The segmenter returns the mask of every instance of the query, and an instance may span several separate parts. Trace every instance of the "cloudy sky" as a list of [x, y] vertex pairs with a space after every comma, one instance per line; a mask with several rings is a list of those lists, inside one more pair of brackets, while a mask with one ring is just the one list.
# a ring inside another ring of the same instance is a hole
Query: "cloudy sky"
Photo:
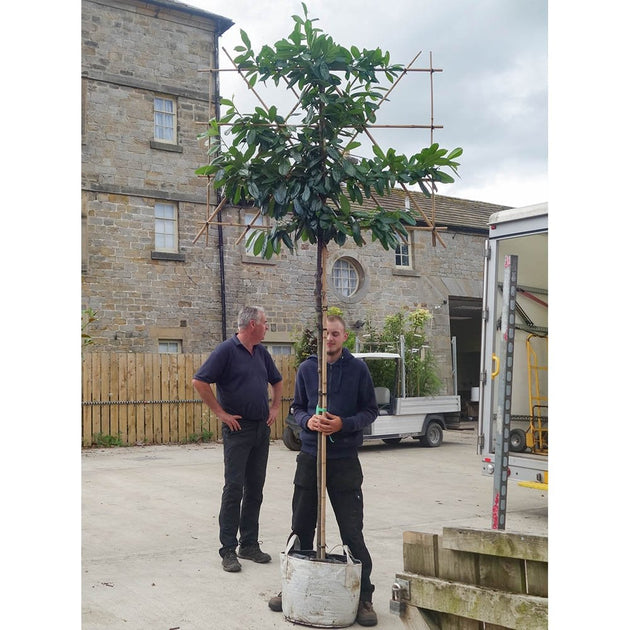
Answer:
[[[433, 123], [444, 127], [434, 131], [434, 140], [447, 149], [463, 147], [457, 183], [440, 187], [441, 194], [513, 206], [547, 201], [547, 0], [396, 0], [377, 2], [373, 0], [310, 0], [307, 4], [310, 17], [318, 18], [318, 26], [344, 47], [379, 48], [390, 52], [392, 62], [406, 65], [421, 51], [413, 67], [428, 67], [432, 53], [433, 67], [443, 69], [434, 75]], [[303, 15], [300, 0], [189, 0], [190, 4], [231, 19], [235, 24], [222, 36], [220, 45], [231, 54], [240, 41], [240, 28], [248, 33], [255, 51], [288, 35], [293, 27], [292, 14]], [[401, 80], [378, 115], [378, 124], [430, 124], [430, 85], [428, 73], [411, 73]], [[374, 135], [382, 148], [391, 147], [410, 156], [430, 143], [430, 132], [426, 130], [377, 130]], [[221, 73], [221, 95], [234, 98], [239, 107], [253, 102], [243, 81], [232, 72]], [[265, 93], [269, 103], [282, 103], [286, 95]], [[366, 138], [363, 154], [371, 155], [370, 143]], [[230, 67], [230, 61], [223, 55], [221, 67]]]

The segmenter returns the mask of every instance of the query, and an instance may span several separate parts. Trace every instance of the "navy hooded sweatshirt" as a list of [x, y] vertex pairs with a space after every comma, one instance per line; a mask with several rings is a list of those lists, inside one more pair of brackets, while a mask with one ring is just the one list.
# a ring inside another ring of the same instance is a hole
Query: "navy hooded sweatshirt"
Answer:
[[[361, 360], [354, 357], [347, 348], [343, 348], [340, 358], [327, 368], [327, 411], [342, 418], [342, 430], [328, 436], [326, 451], [327, 457], [331, 459], [356, 456], [358, 447], [363, 443], [363, 429], [376, 419], [378, 411], [373, 383], [367, 365]], [[318, 403], [318, 394], [319, 386], [317, 357], [311, 354], [299, 367], [296, 377], [294, 400], [294, 418], [302, 428], [300, 437], [302, 444], [301, 451], [317, 457], [317, 433], [307, 428], [307, 423], [311, 416], [315, 414]]]

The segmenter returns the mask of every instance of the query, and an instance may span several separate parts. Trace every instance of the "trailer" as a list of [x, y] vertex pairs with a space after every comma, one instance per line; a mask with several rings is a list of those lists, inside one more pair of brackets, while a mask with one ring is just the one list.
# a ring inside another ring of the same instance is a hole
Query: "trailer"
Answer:
[[478, 438], [476, 451], [481, 457], [482, 474], [495, 476], [495, 486], [499, 483], [500, 469], [504, 469], [506, 479], [519, 481], [523, 485], [546, 488], [548, 483], [548, 450], [549, 446], [548, 415], [548, 203], [504, 210], [489, 217], [489, 235], [486, 243], [483, 294]]
[[[422, 446], [434, 448], [440, 446], [443, 440], [443, 432], [449, 424], [458, 423], [462, 404], [459, 395], [452, 395], [417, 397], [406, 397], [404, 382], [405, 366], [403, 353], [379, 352], [353, 353], [355, 358], [366, 361], [369, 367], [372, 361], [385, 361], [394, 363], [394, 382], [391, 387], [376, 386], [375, 391], [379, 414], [374, 422], [365, 428], [363, 436], [364, 441], [381, 440], [388, 444], [396, 444], [405, 438], [417, 439]], [[283, 443], [291, 450], [299, 450], [301, 446], [300, 435], [301, 429], [290, 413], [285, 422], [286, 426], [283, 432]]]

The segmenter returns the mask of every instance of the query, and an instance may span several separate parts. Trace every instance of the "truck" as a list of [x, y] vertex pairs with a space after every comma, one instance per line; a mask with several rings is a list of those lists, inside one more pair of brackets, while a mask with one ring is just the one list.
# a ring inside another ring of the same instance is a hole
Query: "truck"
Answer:
[[[532, 487], [547, 486], [548, 482], [548, 292], [548, 210], [546, 203], [498, 211], [489, 217], [489, 232], [485, 247], [484, 267], [477, 454], [481, 456], [482, 474], [493, 476], [505, 460], [496, 458], [497, 453], [507, 454], [507, 479]], [[514, 275], [509, 277], [509, 292], [506, 283], [506, 269]], [[503, 365], [501, 356], [509, 358]]]
[[[459, 395], [449, 395], [418, 397], [407, 397], [405, 389], [405, 370], [404, 352], [353, 352], [354, 357], [366, 361], [368, 369], [373, 362], [389, 362], [394, 376], [389, 387], [380, 385], [375, 387], [376, 397], [379, 413], [375, 421], [364, 429], [363, 440], [368, 441], [381, 440], [387, 444], [396, 444], [409, 437], [418, 440], [422, 446], [433, 448], [440, 446], [443, 440], [443, 433], [447, 426], [459, 422], [461, 403]], [[282, 438], [285, 446], [291, 450], [301, 450], [300, 434], [301, 428], [290, 413], [286, 419]]]

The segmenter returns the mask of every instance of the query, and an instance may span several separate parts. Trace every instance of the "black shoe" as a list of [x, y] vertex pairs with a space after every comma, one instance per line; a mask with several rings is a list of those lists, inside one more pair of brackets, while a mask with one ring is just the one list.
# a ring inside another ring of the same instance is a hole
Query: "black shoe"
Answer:
[[360, 601], [359, 603], [357, 615], [356, 620], [360, 625], [365, 626], [372, 626], [377, 625], [377, 616], [373, 608], [372, 602], [366, 601]]
[[246, 546], [240, 546], [237, 553], [238, 557], [241, 558], [251, 560], [257, 563], [267, 563], [271, 561], [271, 556], [261, 550], [258, 544], [254, 545]]
[[277, 596], [271, 597], [268, 602], [269, 607], [272, 611], [277, 612], [282, 612], [282, 593], [280, 592]]
[[223, 557], [222, 562], [222, 566], [224, 571], [231, 572], [237, 572], [241, 571], [241, 565], [238, 560], [235, 551], [230, 549], [226, 551]]

